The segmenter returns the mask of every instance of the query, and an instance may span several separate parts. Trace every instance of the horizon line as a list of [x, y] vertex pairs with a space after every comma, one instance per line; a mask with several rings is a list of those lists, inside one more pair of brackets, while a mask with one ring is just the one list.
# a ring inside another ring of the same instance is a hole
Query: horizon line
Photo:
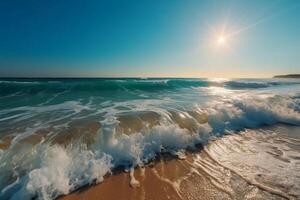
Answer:
[[265, 78], [276, 78], [276, 76], [282, 76], [295, 75], [293, 74], [285, 74], [283, 75], [276, 75], [264, 77], [229, 77], [223, 78], [225, 77], [190, 77], [170, 76], [0, 76], [0, 79], [16, 79], [20, 78], [27, 79], [60, 79], [58, 78], [65, 79], [106, 79], [104, 78], [111, 79], [126, 78], [130, 79], [134, 79], [139, 78], [139, 79], [156, 78], [160, 78], [181, 79], [179, 78], [186, 79], [207, 79], [218, 78], [223, 79], [221, 78], [228, 79], [246, 79]]

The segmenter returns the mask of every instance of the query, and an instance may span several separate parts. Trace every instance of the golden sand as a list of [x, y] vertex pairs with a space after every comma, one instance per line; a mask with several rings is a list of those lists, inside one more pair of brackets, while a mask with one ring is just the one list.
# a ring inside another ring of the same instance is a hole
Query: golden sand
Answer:
[[[107, 175], [102, 183], [83, 187], [67, 195], [59, 197], [60, 200], [97, 200], [101, 199], [110, 200], [166, 200], [164, 199], [185, 200], [236, 199], [290, 199], [290, 197], [283, 195], [279, 192], [274, 191], [245, 179], [237, 173], [225, 167], [220, 163], [215, 160], [204, 150], [196, 152], [189, 152], [185, 159], [179, 159], [169, 155], [162, 155], [154, 161], [141, 168], [137, 168], [133, 171], [129, 172], [119, 171], [114, 171], [112, 175]], [[89, 122], [76, 124], [68, 128], [63, 129], [60, 133], [45, 139], [54, 144], [66, 145], [78, 139], [87, 144], [92, 144], [96, 137], [101, 126], [99, 122]], [[140, 113], [140, 115], [133, 116], [127, 121], [128, 116], [118, 118], [120, 122], [119, 129], [128, 134], [139, 130], [144, 126], [146, 121], [151, 128], [158, 123], [157, 117], [151, 113]], [[47, 134], [51, 134], [51, 129], [40, 129], [33, 134], [25, 138], [21, 139], [17, 145], [26, 144], [35, 145], [42, 141]], [[183, 127], [194, 127], [192, 121], [188, 118], [179, 120], [179, 116], [172, 115], [174, 121]], [[1, 138], [0, 145], [0, 149], [6, 149], [10, 147], [13, 137], [8, 135]], [[207, 119], [205, 115], [197, 115], [200, 121], [206, 121]], [[274, 149], [272, 155], [279, 157]], [[137, 123], [129, 123], [134, 120]], [[246, 134], [245, 139], [248, 139]]]
[[[164, 157], [148, 165], [144, 168], [137, 168], [134, 172], [134, 177], [139, 183], [137, 187], [130, 185], [131, 178], [129, 172], [120, 172], [105, 178], [103, 182], [97, 185], [87, 186], [76, 191], [68, 195], [62, 196], [57, 199], [62, 200], [145, 200], [164, 200], [168, 199], [177, 200], [191, 200], [236, 199], [285, 199], [283, 197], [269, 193], [257, 187], [250, 184], [234, 173], [220, 166], [214, 161], [203, 151], [202, 152], [189, 154], [185, 160], [176, 159], [169, 156]], [[216, 179], [205, 167], [206, 164], [222, 168], [225, 177]], [[203, 166], [196, 167], [193, 163], [198, 154], [203, 162]]]

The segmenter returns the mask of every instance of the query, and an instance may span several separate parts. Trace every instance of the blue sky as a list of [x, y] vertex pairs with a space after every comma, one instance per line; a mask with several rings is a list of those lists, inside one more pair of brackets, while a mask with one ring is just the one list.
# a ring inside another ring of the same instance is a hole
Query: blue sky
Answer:
[[[0, 76], [41, 76], [45, 77], [70, 76], [128, 76], [139, 76], [210, 77], [269, 77], [276, 74], [295, 73], [300, 73], [300, 2], [295, 0], [238, 0], [202, 0], [162, 0], [136, 1], [114, 0], [100, 1], [92, 0], [88, 1], [80, 0], [0, 0]], [[225, 38], [224, 44], [219, 42], [221, 36]]]

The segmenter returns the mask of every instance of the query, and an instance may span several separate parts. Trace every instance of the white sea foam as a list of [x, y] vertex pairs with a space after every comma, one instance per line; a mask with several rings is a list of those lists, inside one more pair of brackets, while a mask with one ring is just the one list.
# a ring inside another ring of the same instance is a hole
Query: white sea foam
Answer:
[[13, 84], [41, 84], [41, 82], [35, 81], [0, 81], [0, 83]]
[[58, 110], [74, 110], [75, 112], [79, 112], [85, 109], [89, 109], [89, 107], [82, 105], [81, 104], [79, 101], [68, 101], [58, 104], [51, 105], [33, 106], [25, 106], [9, 109], [5, 109], [0, 112], [0, 114], [11, 112], [20, 111], [29, 111], [37, 113], [41, 113], [46, 112]]
[[[297, 173], [300, 171], [299, 152], [300, 151], [288, 145], [294, 142], [288, 138], [282, 138], [282, 133], [279, 133], [275, 130], [270, 131], [263, 129], [261, 130], [247, 130], [239, 135], [234, 135], [228, 136], [213, 142], [205, 148], [207, 153], [215, 160], [217, 161], [227, 168], [237, 173], [250, 182], [272, 193], [279, 194], [282, 196], [288, 196], [288, 195], [300, 197], [300, 189], [299, 184], [300, 178]], [[294, 146], [298, 144], [295, 142]]]
[[3, 189], [0, 197], [9, 196], [13, 199], [30, 199], [35, 196], [41, 199], [53, 199], [59, 195], [66, 194], [75, 189], [81, 186], [95, 182], [99, 183], [103, 180], [103, 176], [109, 172], [113, 166], [111, 163], [111, 156], [103, 153], [93, 152], [89, 150], [72, 147], [65, 148], [55, 145], [54, 146], [42, 145], [38, 149], [35, 160], [38, 163], [39, 167], [30, 171], [25, 177], [22, 177], [23, 181], [17, 183], [10, 187], [8, 192], [12, 194], [6, 194], [8, 189]]
[[[55, 113], [63, 111], [71, 111], [71, 113], [65, 112], [63, 116], [53, 120], [67, 119], [84, 111], [94, 111], [89, 116], [102, 114], [101, 127], [98, 131], [96, 142], [88, 148], [79, 141], [68, 146], [51, 145], [43, 141], [35, 146], [25, 146], [20, 149], [13, 148], [21, 136], [17, 136], [9, 149], [0, 151], [0, 163], [5, 163], [0, 166], [0, 170], [14, 177], [15, 183], [5, 184], [0, 174], [0, 181], [1, 191], [0, 198], [9, 198], [13, 199], [37, 197], [41, 199], [52, 199], [62, 194], [66, 194], [84, 185], [102, 181], [105, 174], [110, 172], [114, 167], [123, 166], [128, 170], [137, 165], [143, 166], [147, 162], [154, 158], [158, 153], [165, 152], [182, 156], [187, 148], [193, 148], [200, 143], [204, 145], [212, 138], [228, 133], [242, 130], [246, 128], [254, 128], [267, 124], [284, 123], [296, 125], [300, 125], [300, 101], [297, 94], [279, 94], [242, 92], [237, 94], [231, 93], [223, 93], [211, 101], [204, 103], [193, 102], [193, 107], [187, 109], [182, 102], [170, 94], [169, 98], [141, 100], [137, 99], [124, 101], [108, 101], [100, 103], [101, 109], [94, 104], [87, 106], [75, 101], [69, 101], [54, 105], [44, 105], [39, 107], [31, 106], [21, 107], [9, 110], [27, 112], [27, 114], [38, 113]], [[118, 107], [126, 107], [126, 112], [135, 112], [148, 111], [155, 112], [159, 117], [159, 123], [151, 128], [146, 128], [129, 135], [115, 132], [119, 122], [117, 116], [125, 112]], [[197, 122], [198, 131], [192, 133], [187, 129], [181, 127], [171, 116], [174, 112], [183, 120], [190, 119], [196, 121], [188, 111], [198, 111], [208, 117], [207, 123], [201, 124]], [[36, 126], [24, 132], [25, 137], [35, 131]], [[1, 110], [0, 114], [6, 114], [8, 110]], [[194, 95], [198, 95], [199, 90], [193, 90]], [[43, 124], [47, 128], [47, 123]]]

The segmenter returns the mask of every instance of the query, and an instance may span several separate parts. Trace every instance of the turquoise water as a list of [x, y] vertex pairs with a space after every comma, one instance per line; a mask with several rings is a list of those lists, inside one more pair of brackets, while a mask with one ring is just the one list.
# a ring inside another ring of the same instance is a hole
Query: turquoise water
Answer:
[[[300, 126], [300, 80], [294, 79], [183, 79], [158, 78], [148, 79], [131, 78], [97, 79], [58, 79], [0, 79], [0, 139], [3, 143], [9, 139], [9, 146], [0, 150], [0, 199], [13, 199], [37, 197], [41, 199], [52, 199], [59, 195], [68, 193], [83, 185], [102, 181], [104, 175], [116, 167], [122, 166], [129, 169], [134, 166], [141, 166], [153, 159], [158, 153], [166, 152], [179, 156], [185, 153], [186, 149], [194, 148], [200, 144], [204, 146], [212, 139], [227, 134], [235, 133], [247, 129], [253, 129], [279, 123]], [[94, 131], [92, 140], [88, 142], [83, 138]], [[98, 125], [92, 127], [91, 123]]]

